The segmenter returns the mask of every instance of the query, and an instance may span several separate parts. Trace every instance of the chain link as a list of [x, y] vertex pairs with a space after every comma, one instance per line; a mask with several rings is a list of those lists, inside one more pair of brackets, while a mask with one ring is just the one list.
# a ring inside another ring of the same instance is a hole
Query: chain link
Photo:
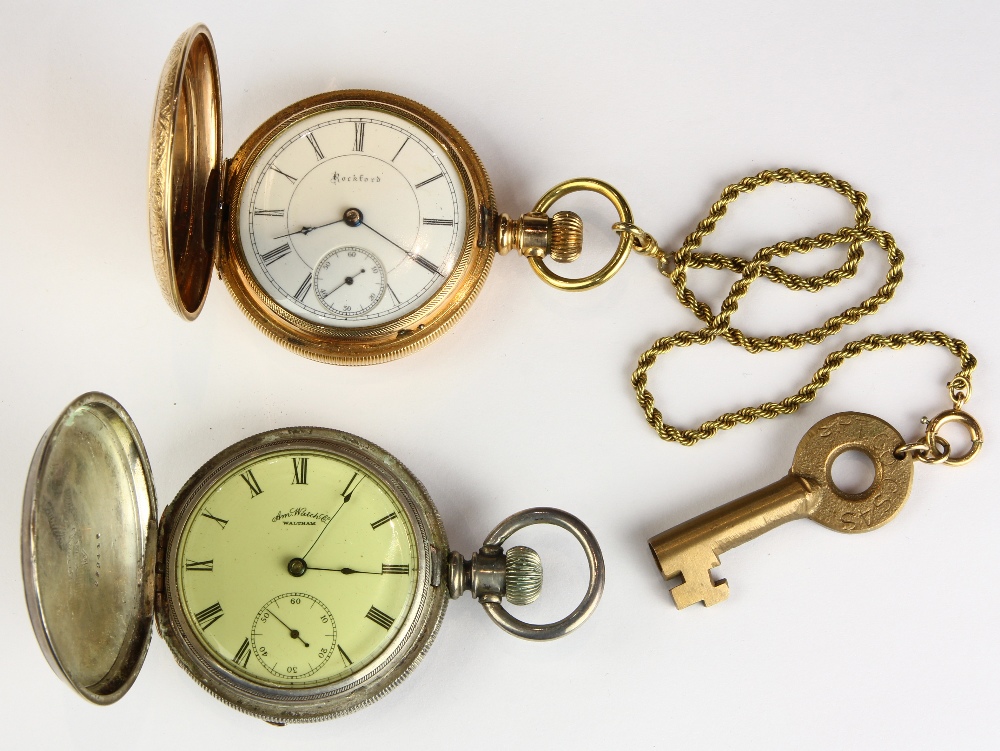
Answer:
[[[888, 335], [872, 334], [829, 353], [808, 384], [784, 399], [726, 413], [693, 429], [681, 429], [666, 423], [647, 386], [648, 372], [659, 356], [675, 348], [707, 344], [720, 338], [751, 353], [814, 345], [876, 311], [893, 296], [902, 279], [903, 256], [891, 234], [871, 226], [866, 194], [828, 174], [781, 169], [764, 171], [727, 187], [707, 215], [674, 253], [663, 252], [646, 232], [631, 224], [616, 225], [616, 232], [631, 234], [636, 250], [657, 259], [658, 268], [674, 285], [678, 299], [706, 325], [697, 331], [683, 331], [657, 340], [640, 358], [631, 380], [647, 420], [662, 439], [690, 445], [736, 425], [793, 413], [816, 397], [817, 392], [828, 383], [832, 373], [846, 361], [866, 351], [930, 344], [948, 349], [959, 360], [961, 368], [948, 386], [958, 409], [971, 392], [971, 375], [977, 363], [964, 342], [937, 331], [916, 331]], [[760, 249], [751, 259], [699, 251], [702, 241], [714, 230], [727, 211], [728, 205], [744, 194], [773, 183], [814, 185], [834, 190], [855, 207], [855, 225], [834, 232], [782, 242]], [[791, 290], [816, 292], [854, 277], [864, 253], [863, 243], [872, 241], [885, 251], [890, 266], [883, 285], [871, 297], [805, 332], [763, 337], [751, 336], [731, 325], [731, 319], [751, 284], [762, 276]], [[847, 246], [846, 258], [839, 267], [817, 276], [800, 276], [769, 264], [773, 259], [842, 244]], [[716, 314], [687, 287], [687, 270], [704, 268], [730, 271], [739, 275]], [[909, 450], [928, 455], [925, 461], [948, 461], [950, 449], [942, 438]]]

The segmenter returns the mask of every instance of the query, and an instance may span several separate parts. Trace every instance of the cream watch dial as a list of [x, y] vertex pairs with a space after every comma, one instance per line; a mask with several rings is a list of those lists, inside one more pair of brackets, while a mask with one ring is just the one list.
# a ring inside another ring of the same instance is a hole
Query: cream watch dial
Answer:
[[418, 577], [418, 552], [408, 517], [398, 501], [380, 481], [355, 464], [337, 456], [315, 451], [282, 450], [241, 464], [208, 489], [192, 509], [181, 529], [174, 569], [181, 608], [193, 634], [218, 665], [252, 683], [278, 687], [314, 687], [341, 681], [377, 661], [401, 628], [412, 605]]
[[[462, 182], [450, 157], [429, 134], [401, 117], [372, 110], [342, 109], [306, 117], [280, 133], [260, 154], [247, 175], [239, 205], [239, 226], [243, 253], [249, 269], [263, 290], [283, 309], [316, 325], [353, 328], [375, 326], [400, 318], [429, 300], [442, 286], [456, 265], [466, 236], [468, 208]], [[371, 269], [329, 269], [347, 247], [369, 259], [382, 273], [381, 284], [375, 284]], [[346, 292], [355, 292], [350, 302], [337, 302]], [[333, 286], [344, 283], [338, 292], [329, 293]]]

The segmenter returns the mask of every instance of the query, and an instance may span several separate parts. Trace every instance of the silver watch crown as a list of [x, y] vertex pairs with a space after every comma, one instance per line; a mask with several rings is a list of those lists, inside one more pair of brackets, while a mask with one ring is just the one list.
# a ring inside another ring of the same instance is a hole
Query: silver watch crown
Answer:
[[532, 549], [525, 546], [514, 546], [506, 551], [505, 560], [505, 596], [508, 602], [514, 605], [526, 605], [534, 601], [541, 593], [543, 574], [541, 560], [538, 554]]

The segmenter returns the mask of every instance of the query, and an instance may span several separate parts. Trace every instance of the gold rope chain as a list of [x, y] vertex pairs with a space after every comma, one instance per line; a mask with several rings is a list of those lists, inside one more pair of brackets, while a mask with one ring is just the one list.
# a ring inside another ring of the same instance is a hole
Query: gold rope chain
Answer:
[[[720, 337], [752, 354], [818, 344], [844, 327], [874, 313], [891, 298], [902, 279], [903, 256], [890, 233], [871, 226], [866, 194], [828, 174], [780, 169], [764, 171], [728, 186], [706, 216], [673, 254], [661, 250], [650, 235], [631, 222], [620, 222], [613, 226], [618, 233], [631, 236], [633, 251], [656, 258], [659, 271], [670, 280], [680, 301], [706, 325], [697, 331], [683, 331], [657, 340], [641, 355], [631, 380], [648, 422], [662, 439], [689, 446], [736, 425], [796, 412], [801, 405], [811, 402], [845, 361], [867, 351], [930, 344], [946, 348], [957, 357], [962, 367], [947, 386], [955, 408], [930, 421], [924, 441], [901, 446], [898, 450], [930, 463], [959, 464], [971, 459], [983, 442], [978, 424], [960, 409], [971, 394], [971, 374], [978, 363], [964, 342], [939, 331], [917, 331], [888, 335], [872, 334], [829, 353], [810, 381], [795, 393], [777, 402], [767, 402], [724, 414], [693, 429], [682, 429], [666, 423], [647, 386], [648, 372], [658, 357], [677, 347], [708, 344]], [[851, 202], [855, 209], [855, 225], [834, 232], [782, 242], [760, 249], [751, 259], [699, 251], [702, 241], [713, 231], [737, 197], [773, 183], [814, 185], [834, 190]], [[855, 276], [867, 241], [874, 241], [886, 252], [889, 265], [884, 284], [871, 297], [833, 317], [820, 326], [801, 333], [762, 337], [749, 336], [730, 322], [752, 283], [762, 276], [791, 290], [816, 292]], [[769, 264], [773, 259], [841, 244], [849, 246], [843, 265], [818, 276], [800, 276]], [[739, 275], [716, 314], [687, 287], [687, 270], [703, 268], [731, 271]], [[936, 433], [941, 424], [959, 420], [971, 431], [973, 448], [961, 457], [950, 457], [950, 445]]]

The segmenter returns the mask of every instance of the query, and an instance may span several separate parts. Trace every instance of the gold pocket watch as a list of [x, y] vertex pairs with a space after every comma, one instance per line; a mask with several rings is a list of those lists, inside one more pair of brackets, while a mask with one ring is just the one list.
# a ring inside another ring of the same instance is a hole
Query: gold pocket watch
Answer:
[[[438, 513], [422, 484], [393, 456], [362, 438], [339, 431], [309, 427], [273, 430], [240, 441], [208, 461], [184, 486], [157, 525], [155, 493], [145, 449], [129, 416], [112, 397], [90, 392], [71, 403], [41, 440], [26, 485], [22, 529], [22, 566], [28, 608], [37, 639], [51, 667], [85, 698], [100, 705], [115, 702], [132, 686], [150, 642], [152, 618], [179, 664], [205, 689], [234, 708], [276, 724], [328, 719], [368, 705], [399, 684], [422, 658], [437, 633], [448, 600], [469, 590], [499, 626], [517, 636], [538, 640], [558, 638], [579, 626], [595, 610], [605, 584], [601, 549], [588, 528], [572, 515], [555, 509], [530, 509], [502, 521], [469, 561], [450, 549]], [[525, 547], [502, 548], [516, 530], [539, 522], [568, 529], [583, 546], [591, 570], [588, 589], [580, 605], [564, 619], [549, 625], [528, 624], [508, 614], [500, 599], [526, 605], [541, 593], [542, 569], [538, 554]]]
[[581, 180], [561, 184], [536, 204], [535, 211], [515, 220], [497, 213], [489, 178], [471, 146], [455, 128], [428, 108], [398, 95], [368, 90], [342, 90], [315, 96], [288, 106], [260, 126], [229, 160], [222, 158], [220, 84], [214, 43], [206, 26], [188, 29], [171, 50], [160, 80], [151, 138], [149, 212], [154, 269], [165, 299], [182, 318], [195, 319], [203, 306], [214, 266], [242, 310], [268, 336], [301, 355], [337, 364], [371, 364], [403, 356], [429, 343], [455, 323], [473, 301], [486, 278], [495, 252], [521, 251], [542, 278], [560, 288], [580, 289], [602, 283], [622, 267], [633, 240], [623, 233], [616, 254], [601, 271], [579, 280], [561, 278], [544, 266], [544, 254], [563, 262], [575, 259], [581, 251], [582, 223], [573, 212], [544, 213], [561, 195], [578, 190], [596, 190], [612, 199], [623, 222], [632, 222], [627, 204], [614, 189], [599, 181]]

